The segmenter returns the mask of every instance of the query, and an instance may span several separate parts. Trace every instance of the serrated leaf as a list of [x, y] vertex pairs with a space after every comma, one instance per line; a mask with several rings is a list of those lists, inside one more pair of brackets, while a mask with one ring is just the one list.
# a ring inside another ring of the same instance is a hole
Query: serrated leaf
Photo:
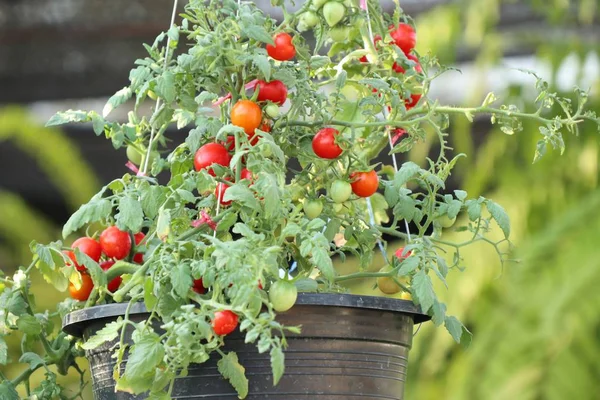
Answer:
[[103, 109], [102, 116], [105, 118], [116, 108], [130, 99], [132, 95], [132, 91], [130, 87], [125, 87], [118, 91], [112, 96], [109, 99]]
[[164, 346], [160, 341], [159, 337], [156, 333], [145, 331], [141, 336], [141, 338], [136, 342], [132, 348], [127, 362], [124, 376], [129, 380], [140, 378], [154, 371], [155, 368], [162, 362], [165, 352]]
[[457, 343], [462, 343], [464, 347], [468, 347], [470, 343], [472, 334], [464, 326], [456, 317], [452, 316], [447, 316], [445, 319], [445, 326], [448, 331], [453, 338]]
[[266, 55], [260, 54], [253, 54], [252, 58], [253, 64], [257, 67], [264, 77], [265, 81], [269, 82], [271, 77], [271, 65]]
[[45, 364], [44, 360], [37, 354], [32, 352], [27, 352], [23, 354], [22, 355], [19, 360], [20, 363], [25, 363], [29, 364], [29, 368], [30, 370], [34, 370], [38, 367]]
[[413, 255], [413, 256], [408, 257], [403, 260], [400, 265], [400, 269], [398, 271], [398, 275], [401, 276], [406, 276], [417, 269], [419, 265], [420, 261], [420, 257], [418, 256]]
[[457, 199], [464, 202], [467, 197], [467, 192], [463, 190], [454, 190], [454, 193]]
[[92, 350], [109, 341], [111, 341], [117, 338], [124, 324], [123, 320], [120, 316], [116, 321], [111, 322], [107, 324], [94, 335], [87, 340], [81, 347], [85, 350]]
[[508, 238], [510, 234], [510, 221], [508, 215], [504, 209], [498, 204], [490, 200], [486, 200], [485, 204], [492, 217], [497, 223], [502, 230], [504, 234], [505, 238]]
[[170, 275], [171, 283], [176, 294], [181, 298], [185, 298], [192, 285], [192, 281], [191, 272], [189, 265], [180, 263], [176, 266], [172, 267], [170, 271]]
[[259, 42], [270, 44], [274, 44], [273, 38], [271, 36], [263, 26], [255, 25], [251, 25], [249, 26], [243, 26], [241, 30], [242, 35]]
[[435, 326], [440, 326], [445, 321], [446, 317], [446, 310], [447, 308], [445, 304], [437, 301], [435, 301], [433, 306], [432, 309], [432, 321], [434, 322]]
[[310, 59], [309, 63], [312, 69], [317, 69], [329, 64], [331, 61], [329, 57], [325, 56], [312, 56]]
[[331, 219], [327, 225], [327, 227], [323, 234], [329, 242], [333, 241], [334, 238], [337, 233], [339, 233], [341, 225], [341, 221], [337, 219]]
[[220, 359], [217, 364], [218, 370], [224, 378], [226, 378], [234, 388], [238, 394], [239, 399], [245, 398], [248, 394], [248, 381], [245, 375], [245, 368], [240, 364], [236, 352], [230, 352]]
[[337, 78], [336, 79], [336, 88], [339, 90], [345, 86], [347, 78], [347, 73], [345, 70], [341, 70], [338, 74]]
[[428, 312], [434, 304], [435, 296], [432, 285], [431, 278], [426, 274], [424, 270], [419, 270], [414, 276], [412, 280], [412, 287], [414, 294], [418, 301], [423, 313], [428, 313]]
[[547, 151], [547, 144], [545, 140], [544, 139], [540, 139], [537, 143], [533, 161], [533, 163], [535, 163], [545, 155]]
[[467, 213], [471, 221], [475, 221], [479, 219], [481, 215], [481, 205], [478, 201], [474, 200], [469, 200], [466, 202], [467, 208]]
[[398, 188], [405, 184], [416, 176], [422, 169], [416, 164], [412, 162], [405, 162], [401, 167], [399, 171], [395, 174], [394, 179], [394, 187]]
[[42, 332], [42, 327], [38, 320], [32, 315], [28, 314], [22, 314], [17, 321], [17, 326], [20, 331], [28, 335], [32, 335], [33, 336], [38, 335]]
[[8, 347], [6, 342], [2, 336], [0, 336], [0, 365], [6, 365], [8, 361]]
[[119, 229], [136, 233], [140, 231], [141, 229], [144, 217], [142, 207], [140, 202], [128, 196], [120, 197], [118, 208], [119, 212], [116, 216], [117, 225]]
[[326, 250], [320, 247], [316, 246], [312, 249], [312, 255], [311, 260], [323, 275], [329, 282], [333, 281], [335, 277], [335, 271], [333, 267], [332, 261]]
[[177, 125], [177, 129], [181, 129], [185, 127], [194, 121], [195, 117], [194, 113], [190, 111], [183, 109], [178, 109], [174, 111], [173, 119], [176, 121]]
[[175, 100], [176, 96], [175, 78], [174, 74], [170, 71], [165, 71], [157, 80], [156, 90], [155, 90], [158, 95], [164, 99], [166, 103], [171, 103]]
[[358, 83], [372, 87], [375, 89], [380, 90], [388, 90], [390, 87], [388, 83], [380, 79], [366, 78], [367, 79], [363, 79]]
[[46, 126], [54, 126], [72, 122], [89, 122], [89, 117], [88, 112], [80, 110], [68, 110], [63, 112], [59, 112], [52, 116], [46, 124]]
[[409, 196], [403, 195], [399, 199], [394, 209], [394, 213], [397, 217], [405, 219], [408, 221], [411, 221], [415, 215], [416, 209], [416, 202], [413, 198]]
[[21, 397], [13, 385], [12, 385], [10, 381], [7, 380], [1, 383], [0, 384], [0, 398], [4, 400], [21, 400]]
[[283, 375], [285, 367], [285, 357], [283, 352], [280, 347], [273, 347], [270, 352], [270, 359], [273, 376], [273, 384], [274, 386], [278, 384], [280, 380]]
[[92, 201], [83, 205], [72, 215], [64, 226], [62, 231], [63, 239], [73, 232], [90, 223], [99, 221], [111, 214], [112, 208], [111, 202], [105, 199], [92, 199]]
[[152, 276], [147, 276], [144, 283], [144, 302], [148, 310], [153, 310], [157, 302], [157, 298], [154, 292], [154, 282]]
[[293, 282], [299, 292], [316, 292], [318, 289], [318, 282], [313, 279], [307, 278], [300, 278]]
[[93, 130], [96, 135], [101, 135], [104, 131], [104, 129], [106, 122], [102, 117], [95, 112], [90, 112], [89, 114], [91, 117], [92, 124]]
[[141, 197], [141, 205], [143, 212], [147, 217], [152, 219], [155, 218], [158, 213], [160, 207], [165, 200], [164, 189], [159, 186], [151, 186], [142, 192]]
[[241, 184], [234, 184], [228, 188], [223, 197], [224, 202], [231, 201], [236, 201], [254, 210], [260, 210], [260, 205], [258, 201], [255, 197], [253, 192], [247, 187]]
[[452, 200], [449, 205], [448, 207], [447, 214], [450, 219], [452, 219], [456, 217], [460, 211], [462, 207], [462, 202], [458, 200]]

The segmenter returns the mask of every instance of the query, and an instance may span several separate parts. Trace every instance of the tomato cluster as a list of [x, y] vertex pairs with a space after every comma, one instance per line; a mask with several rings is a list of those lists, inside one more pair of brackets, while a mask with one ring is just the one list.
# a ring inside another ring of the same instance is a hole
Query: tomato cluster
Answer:
[[[138, 252], [138, 248], [145, 237], [144, 233], [140, 232], [133, 235], [133, 246], [131, 236], [128, 232], [122, 231], [115, 226], [110, 226], [101, 233], [98, 240], [88, 237], [83, 237], [74, 241], [71, 247], [73, 249], [77, 248], [83, 253], [99, 264], [100, 268], [105, 271], [109, 270], [113, 266], [117, 260], [122, 260], [130, 256], [132, 261], [139, 264], [143, 264], [143, 254]], [[74, 267], [80, 272], [81, 278], [81, 285], [78, 289], [72, 282], [68, 288], [73, 299], [84, 301], [88, 299], [93, 289], [94, 285], [86, 267], [77, 263], [76, 257], [74, 251], [70, 250], [64, 252]], [[115, 278], [108, 283], [107, 288], [110, 292], [115, 292], [120, 286], [122, 282], [121, 276]], [[99, 261], [104, 257], [104, 261]]]

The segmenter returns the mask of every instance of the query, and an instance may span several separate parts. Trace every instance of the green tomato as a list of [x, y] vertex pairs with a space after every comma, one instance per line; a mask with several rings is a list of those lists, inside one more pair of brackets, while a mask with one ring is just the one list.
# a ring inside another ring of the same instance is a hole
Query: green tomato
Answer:
[[453, 218], [449, 218], [448, 214], [445, 214], [441, 216], [436, 218], [435, 222], [439, 224], [442, 228], [449, 228], [453, 226], [456, 220], [456, 216]]
[[342, 212], [344, 205], [340, 203], [334, 203], [332, 206], [333, 209], [336, 214], [340, 214]]
[[143, 156], [133, 145], [128, 145], [126, 150], [127, 158], [134, 164], [138, 166], [141, 165]]
[[[159, 158], [159, 153], [156, 151], [152, 151], [149, 156], [148, 163], [148, 167], [150, 168], [153, 164], [156, 159]], [[144, 164], [146, 155], [144, 154], [142, 158], [142, 165]]]
[[328, 0], [313, 0], [312, 2], [312, 6], [317, 10], [321, 8]]
[[337, 27], [333, 28], [329, 31], [329, 35], [331, 39], [335, 42], [344, 42], [348, 40], [349, 34], [349, 28], [345, 26], [341, 26], [343, 27]]
[[270, 103], [272, 104], [268, 104], [264, 109], [265, 113], [271, 118], [275, 119], [275, 118], [279, 117], [280, 113], [280, 109], [276, 104]]
[[334, 202], [340, 204], [348, 200], [352, 193], [352, 188], [350, 183], [342, 180], [335, 180], [332, 184], [329, 192], [331, 197]]
[[[392, 277], [377, 277], [377, 285], [380, 290], [381, 291], [386, 294], [394, 294], [399, 293], [403, 288], [397, 284]], [[392, 271], [392, 267], [389, 265], [381, 268], [379, 272], [387, 273]], [[396, 278], [397, 281], [405, 285], [407, 284], [406, 278]]]
[[311, 11], [306, 11], [299, 16], [299, 25], [301, 24], [305, 27], [309, 29], [312, 28], [319, 23], [319, 18], [317, 14], [315, 12]]
[[292, 184], [290, 187], [292, 201], [298, 201], [302, 198], [304, 197], [304, 190], [303, 188], [296, 184]]
[[313, 219], [318, 217], [322, 213], [323, 209], [323, 205], [321, 201], [317, 200], [306, 200], [303, 205], [303, 207], [305, 214], [309, 219]]
[[291, 282], [283, 280], [279, 280], [272, 284], [269, 290], [269, 300], [273, 308], [278, 312], [283, 312], [287, 311], [292, 308], [295, 303], [297, 299], [298, 292], [296, 286]]
[[330, 27], [333, 27], [343, 19], [345, 14], [345, 9], [344, 5], [338, 2], [334, 1], [329, 1], [324, 5], [322, 10], [325, 20]]
[[155, 92], [151, 90], [150, 89], [147, 93], [149, 98], [153, 100], [156, 100], [157, 98], [157, 96]]

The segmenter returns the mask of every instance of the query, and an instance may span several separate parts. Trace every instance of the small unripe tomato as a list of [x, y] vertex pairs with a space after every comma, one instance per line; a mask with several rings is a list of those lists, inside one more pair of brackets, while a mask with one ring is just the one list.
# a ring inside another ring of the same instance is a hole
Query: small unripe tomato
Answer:
[[342, 180], [335, 180], [332, 184], [329, 192], [331, 197], [334, 202], [340, 204], [348, 200], [352, 193], [352, 189], [351, 184], [347, 182]]
[[308, 200], [304, 202], [303, 207], [305, 214], [309, 219], [313, 219], [318, 217], [322, 213], [323, 209], [323, 204], [321, 201], [317, 200]]
[[279, 117], [280, 113], [280, 108], [275, 104], [271, 103], [264, 108], [265, 113], [271, 118], [275, 119], [275, 118]]
[[339, 42], [338, 43], [347, 41], [349, 37], [349, 27], [343, 26], [339, 27], [332, 28], [329, 32], [329, 34], [330, 38], [335, 42]]
[[279, 312], [283, 312], [287, 311], [292, 308], [295, 303], [297, 299], [297, 289], [295, 285], [291, 282], [283, 280], [279, 280], [272, 284], [269, 290], [269, 299], [273, 308], [274, 309]]
[[126, 149], [126, 154], [128, 159], [134, 164], [138, 166], [141, 165], [143, 156], [134, 146], [130, 145], [128, 145]]
[[330, 27], [334, 26], [344, 18], [345, 13], [345, 9], [344, 5], [336, 1], [328, 1], [323, 7], [322, 12], [325, 20]]
[[304, 26], [307, 30], [314, 27], [314, 26], [318, 24], [319, 20], [318, 15], [314, 12], [309, 10], [303, 13], [299, 16], [299, 19], [298, 26], [302, 25], [303, 28]]
[[443, 214], [445, 215], [440, 216], [435, 219], [435, 223], [439, 224], [442, 228], [449, 228], [453, 226], [456, 221], [456, 215], [454, 218], [450, 218], [447, 214]]

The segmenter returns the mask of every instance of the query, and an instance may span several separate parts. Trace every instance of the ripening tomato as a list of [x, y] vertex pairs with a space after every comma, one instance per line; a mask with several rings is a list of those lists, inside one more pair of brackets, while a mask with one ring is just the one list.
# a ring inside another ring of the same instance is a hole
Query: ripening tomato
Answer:
[[351, 184], [347, 182], [342, 180], [335, 180], [332, 184], [329, 192], [330, 196], [334, 202], [340, 204], [348, 200], [352, 193], [352, 189]]
[[337, 129], [331, 128], [323, 128], [317, 132], [313, 139], [312, 144], [313, 150], [318, 157], [326, 159], [334, 159], [341, 155], [343, 151], [342, 148], [335, 143], [335, 140], [339, 132]]
[[278, 312], [283, 312], [287, 311], [292, 308], [295, 303], [297, 299], [298, 292], [296, 286], [292, 282], [283, 280], [279, 280], [272, 284], [269, 290], [269, 300], [274, 310]]
[[196, 293], [201, 294], [205, 294], [206, 292], [206, 288], [204, 287], [202, 278], [201, 278], [193, 280], [192, 290], [193, 289]]
[[422, 94], [421, 94], [415, 93], [417, 94], [411, 94], [410, 98], [409, 99], [405, 99], [405, 106], [407, 111], [415, 107], [419, 102], [422, 97]]
[[415, 48], [416, 42], [416, 33], [414, 29], [411, 25], [404, 23], [400, 23], [398, 27], [390, 26], [390, 34], [396, 45], [407, 55]]
[[284, 104], [287, 98], [287, 94], [288, 92], [287, 88], [283, 82], [279, 80], [273, 80], [267, 83], [266, 81], [259, 80], [256, 87], [258, 91], [257, 101], [261, 102], [264, 101], [270, 101], [274, 103], [279, 104], [280, 106]]
[[224, 201], [224, 196], [226, 192], [229, 187], [230, 186], [222, 182], [219, 182], [217, 185], [214, 193], [216, 197], [221, 205], [222, 206], [227, 206], [231, 204], [231, 201]]
[[[120, 286], [122, 282], [122, 279], [120, 275], [112, 280], [107, 285], [107, 289], [112, 293], [116, 292]], [[115, 261], [110, 260], [101, 263], [100, 266], [102, 270], [106, 271], [110, 269], [115, 263]]]
[[409, 301], [413, 301], [412, 296], [410, 292], [403, 291], [400, 296], [400, 299]]
[[[382, 37], [380, 35], [376, 35], [374, 38], [374, 46], [376, 50], [379, 50], [379, 43], [382, 39]], [[359, 59], [360, 62], [367, 63], [368, 61], [366, 54]]]
[[[395, 277], [395, 279], [389, 276], [383, 276], [377, 278], [377, 285], [380, 291], [386, 294], [395, 294], [401, 291], [402, 287], [395, 282], [397, 281], [401, 283], [401, 284], [405, 285], [407, 281], [406, 278]], [[393, 269], [389, 264], [378, 271], [381, 273], [390, 273]]]
[[[145, 237], [145, 234], [141, 232], [134, 234], [134, 240], [136, 247], [140, 244]], [[144, 257], [143, 253], [135, 253], [133, 260], [134, 262], [139, 264], [143, 264], [143, 259]]]
[[78, 290], [71, 282], [69, 285], [69, 291], [72, 298], [76, 300], [82, 301], [86, 301], [89, 297], [93, 289], [94, 285], [92, 280], [90, 276], [86, 273], [81, 273], [81, 286]]
[[[71, 247], [73, 249], [77, 248], [83, 253], [90, 257], [90, 258], [98, 263], [102, 254], [102, 249], [99, 242], [91, 238], [87, 237], [83, 237], [74, 241]], [[66, 251], [65, 253], [72, 261], [74, 265], [78, 271], [85, 271], [86, 267], [78, 264], [74, 252], [70, 251]]]
[[132, 246], [131, 238], [128, 232], [122, 231], [115, 226], [110, 226], [101, 233], [99, 240], [103, 253], [109, 258], [114, 258], [118, 260], [125, 259], [130, 253]]
[[[420, 74], [421, 73], [423, 72], [422, 68], [417, 57], [412, 54], [410, 54], [406, 57], [410, 60], [415, 62], [416, 64], [414, 67], [416, 72]], [[397, 73], [403, 74], [406, 72], [405, 68], [400, 65], [396, 62], [393, 63], [392, 69]]]
[[220, 336], [229, 334], [235, 330], [238, 324], [238, 316], [230, 310], [216, 312], [213, 320], [212, 321], [212, 326], [215, 333]]
[[232, 124], [239, 127], [243, 128], [247, 135], [253, 135], [255, 130], [262, 124], [262, 112], [259, 106], [254, 102], [250, 100], [240, 100], [232, 107], [230, 116]]
[[379, 183], [379, 179], [377, 174], [374, 170], [366, 172], [355, 172], [350, 175], [352, 180], [351, 185], [353, 193], [360, 197], [369, 197], [377, 191]]
[[292, 37], [288, 34], [283, 32], [278, 34], [273, 38], [275, 45], [267, 44], [266, 49], [269, 56], [276, 60], [281, 61], [286, 61], [290, 60], [295, 57], [296, 53], [296, 49], [292, 42]]
[[226, 147], [218, 143], [208, 143], [199, 148], [196, 153], [194, 159], [195, 170], [198, 171], [208, 168], [208, 172], [210, 175], [215, 176], [213, 169], [208, 167], [214, 164], [225, 166], [229, 166], [229, 164], [231, 157]]

